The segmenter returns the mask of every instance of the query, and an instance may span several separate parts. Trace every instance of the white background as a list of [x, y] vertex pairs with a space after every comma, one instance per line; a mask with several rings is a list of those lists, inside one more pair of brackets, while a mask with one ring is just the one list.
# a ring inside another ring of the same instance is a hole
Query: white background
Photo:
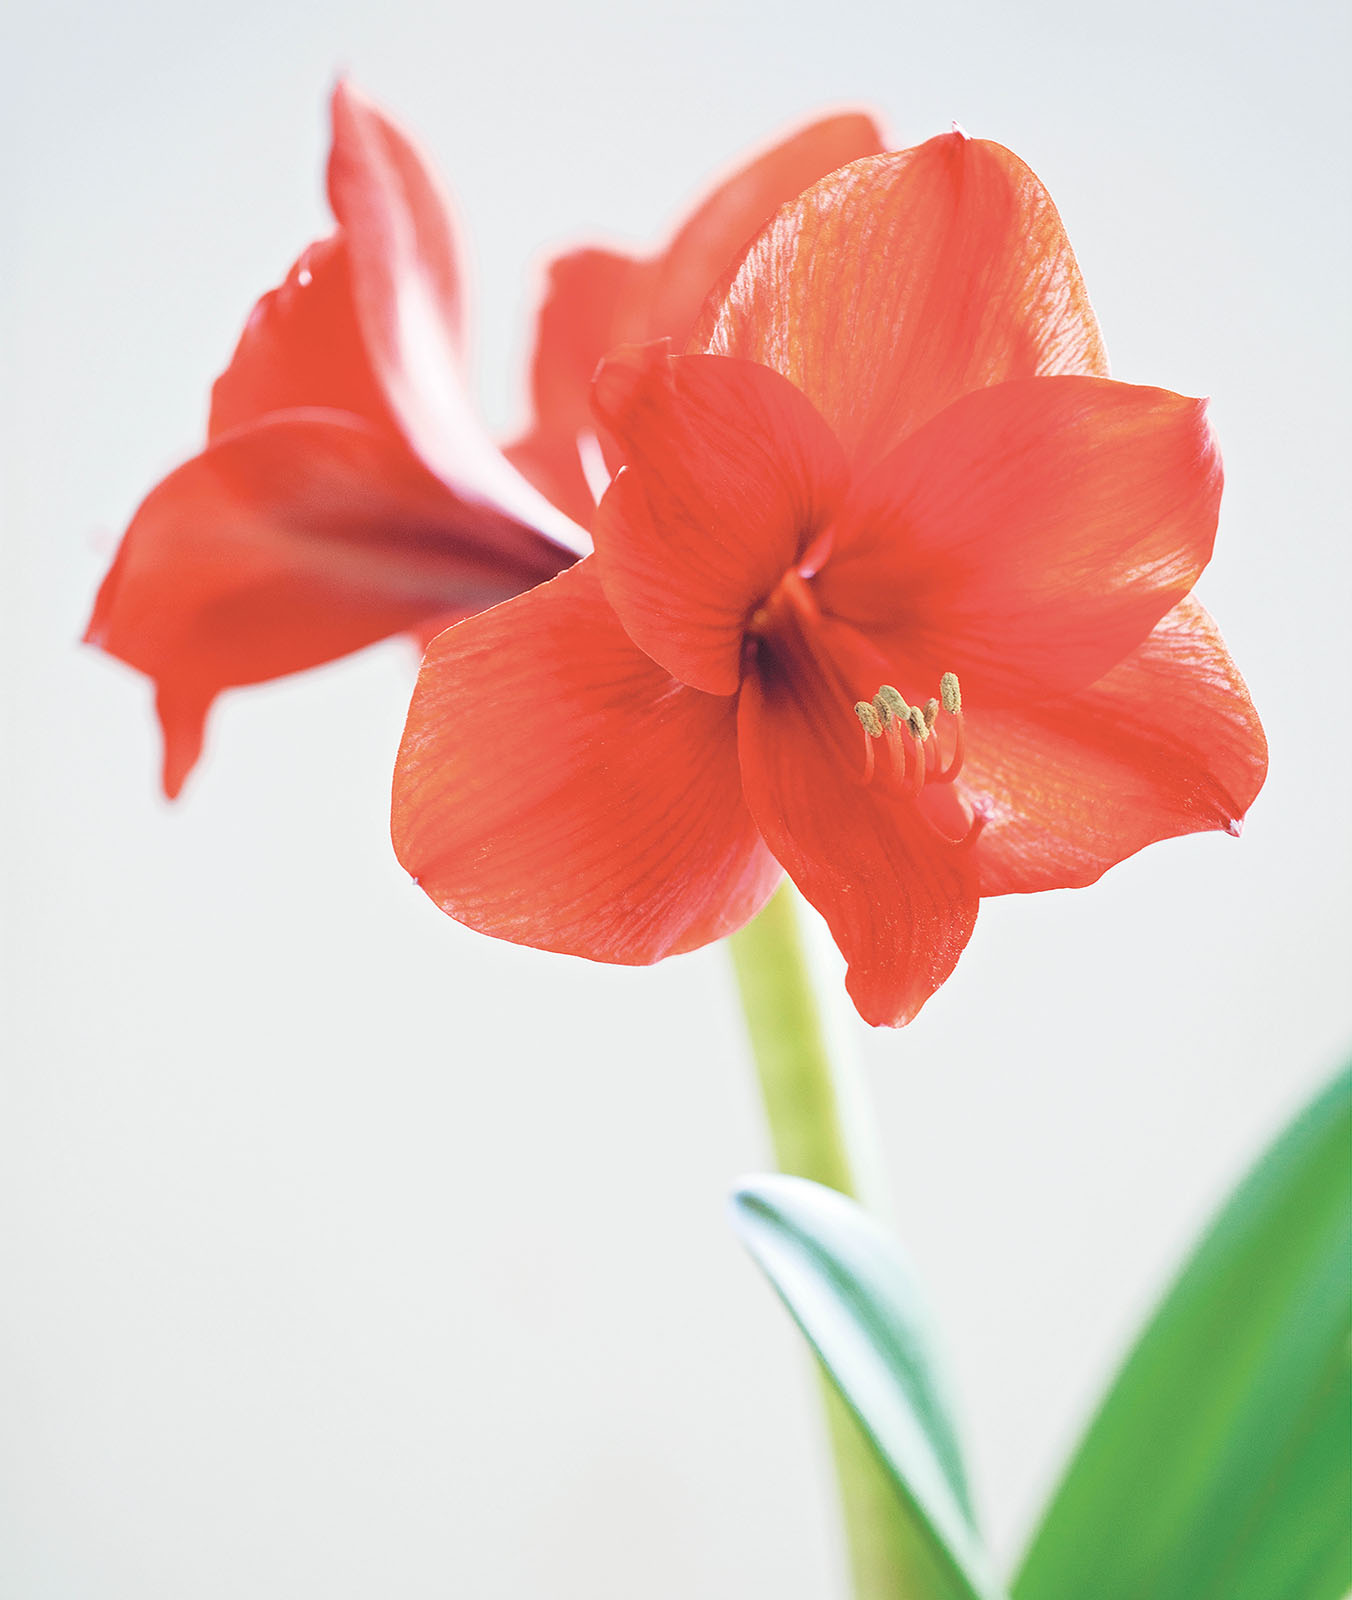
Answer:
[[414, 667], [402, 643], [222, 703], [204, 764], [175, 809], [161, 801], [147, 683], [76, 642], [114, 540], [143, 492], [199, 442], [208, 392], [254, 299], [327, 224], [320, 185], [326, 90], [342, 68], [422, 139], [456, 194], [473, 252], [483, 404], [497, 426], [514, 423], [541, 252], [591, 237], [655, 244], [712, 172], [781, 127], [833, 103], [876, 106], [901, 145], [962, 124], [1014, 147], [1050, 185], [1078, 251], [1120, 377], [1211, 395], [1229, 474], [1218, 555], [1202, 584], [1268, 722], [1273, 774], [1240, 842], [1216, 835], [1158, 846], [1087, 891], [989, 903], [955, 978], [905, 1033], [861, 1037], [901, 1228], [933, 1293], [991, 1537], [1012, 1555], [1082, 1415], [1185, 1243], [1261, 1142], [1332, 1068], [1349, 1040], [1347, 369], [1347, 32], [1336, 4], [1201, 3], [703, 4], [647, 11], [603, 4], [242, 1], [46, 4], [11, 14], [2, 43], [5, 536], [9, 989], [0, 1124], [0, 1592], [11, 1600], [825, 1597], [839, 1593], [817, 1420], [798, 1341], [725, 1226], [730, 1181], [768, 1159], [723, 950], [715, 948], [647, 972], [613, 971], [493, 944], [445, 922], [396, 869], [386, 838], [388, 776]]

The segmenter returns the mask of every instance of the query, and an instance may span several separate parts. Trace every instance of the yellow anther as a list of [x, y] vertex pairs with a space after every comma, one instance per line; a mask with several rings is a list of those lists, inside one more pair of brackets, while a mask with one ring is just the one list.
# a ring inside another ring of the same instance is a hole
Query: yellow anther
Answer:
[[905, 722], [910, 709], [903, 698], [893, 685], [885, 684], [880, 687], [872, 702], [885, 727], [892, 718]]
[[884, 724], [873, 704], [867, 701], [860, 701], [855, 704], [854, 710], [865, 732], [871, 737], [879, 737], [883, 732]]
[[927, 731], [932, 731], [940, 708], [940, 703], [938, 699], [932, 697], [924, 704], [923, 715]]
[[929, 728], [927, 724], [924, 711], [919, 706], [910, 708], [907, 719], [911, 733], [919, 740], [923, 741], [929, 735]]
[[944, 672], [940, 682], [940, 694], [943, 710], [948, 713], [955, 714], [961, 711], [961, 694], [957, 676], [952, 672]]

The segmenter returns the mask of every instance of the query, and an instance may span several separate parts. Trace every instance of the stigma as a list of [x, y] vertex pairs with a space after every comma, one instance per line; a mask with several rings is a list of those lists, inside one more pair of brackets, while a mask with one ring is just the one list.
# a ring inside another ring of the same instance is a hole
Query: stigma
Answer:
[[[965, 746], [960, 686], [956, 674], [946, 671], [940, 679], [939, 694], [920, 705], [910, 705], [893, 685], [883, 684], [870, 701], [858, 701], [853, 708], [864, 734], [865, 756], [863, 783], [877, 782], [896, 791], [918, 796], [927, 783], [950, 784], [962, 770]], [[951, 743], [951, 751], [945, 761], [940, 745]]]

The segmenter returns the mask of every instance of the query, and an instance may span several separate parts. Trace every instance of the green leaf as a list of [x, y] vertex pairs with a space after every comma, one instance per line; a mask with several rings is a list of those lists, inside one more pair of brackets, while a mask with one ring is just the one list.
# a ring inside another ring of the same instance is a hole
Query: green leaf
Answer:
[[1341, 1600], [1352, 1584], [1352, 1075], [1346, 1072], [1292, 1124], [1254, 1168], [1213, 1225], [1126, 1363], [1049, 1508], [1013, 1589], [1017, 1600]]
[[991, 1600], [1000, 1593], [975, 1530], [956, 1436], [934, 1375], [914, 1280], [895, 1242], [871, 1216], [846, 1197], [803, 1178], [770, 1175], [747, 1181], [733, 1197], [734, 1226], [820, 1358], [834, 1386], [859, 1421], [886, 1469], [897, 1497], [882, 1513], [897, 1517], [906, 1536], [905, 1600]]

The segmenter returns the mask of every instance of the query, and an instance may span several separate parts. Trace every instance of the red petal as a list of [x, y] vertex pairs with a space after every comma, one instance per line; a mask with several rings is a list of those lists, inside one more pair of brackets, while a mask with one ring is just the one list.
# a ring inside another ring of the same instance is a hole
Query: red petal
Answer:
[[748, 921], [772, 891], [780, 871], [762, 844], [741, 798], [733, 704], [675, 684], [630, 642], [605, 600], [590, 560], [543, 586], [443, 633], [427, 650], [395, 771], [393, 830], [396, 854], [427, 894], [448, 914], [475, 929], [519, 943], [615, 963], [642, 964], [710, 942]]
[[748, 250], [722, 301], [708, 306], [694, 335], [707, 350], [758, 360], [788, 376], [819, 408], [851, 456], [867, 466], [954, 399], [973, 389], [1014, 378], [1063, 373], [1106, 374], [1106, 358], [1075, 259], [1051, 200], [1036, 177], [1005, 148], [954, 133], [906, 151], [862, 161], [823, 180], [778, 215]]
[[461, 363], [463, 341], [461, 271], [448, 200], [417, 149], [390, 121], [347, 85], [340, 83], [332, 97], [333, 139], [328, 175], [329, 200], [341, 227], [348, 256], [356, 321], [374, 376], [409, 447], [432, 470], [463, 493], [469, 491], [577, 553], [586, 548], [585, 537], [514, 469], [485, 433], [467, 393]]
[[490, 605], [555, 572], [569, 558], [529, 530], [492, 511], [456, 498], [409, 456], [403, 446], [342, 413], [292, 413], [225, 436], [161, 482], [137, 511], [97, 599], [87, 639], [157, 679], [166, 741], [165, 789], [174, 794], [198, 755], [204, 716], [214, 695], [224, 687], [267, 679], [327, 661], [452, 609]]
[[755, 364], [701, 356], [669, 358], [658, 345], [616, 353], [600, 370], [593, 395], [597, 413], [621, 446], [627, 465], [609, 489], [598, 511], [595, 535], [604, 591], [633, 641], [681, 681], [714, 694], [735, 694], [740, 681], [742, 643], [749, 613], [767, 598], [830, 516], [843, 485], [844, 463], [830, 431], [799, 392], [774, 373]]
[[601, 358], [615, 346], [649, 339], [646, 307], [653, 266], [606, 250], [584, 249], [558, 258], [550, 264], [546, 295], [539, 314], [532, 377], [535, 421], [528, 432], [507, 451], [530, 481], [581, 525], [590, 527], [596, 503], [579, 455], [579, 437], [595, 430], [589, 403], [590, 386]]
[[[810, 902], [822, 912], [849, 966], [847, 988], [863, 1019], [873, 1025], [900, 1025], [912, 1019], [952, 970], [971, 933], [977, 910], [976, 876], [970, 848], [942, 837], [913, 800], [861, 779], [865, 739], [841, 686], [830, 685], [790, 639], [775, 650], [761, 646], [756, 672], [749, 672], [739, 700], [739, 743], [745, 799], [768, 845]], [[848, 630], [823, 624], [818, 644], [836, 658], [850, 694], [860, 694], [859, 673], [872, 677], [871, 651], [858, 651], [861, 667], [848, 660]]]
[[1220, 462], [1201, 402], [1162, 391], [1089, 378], [1062, 377], [1013, 382], [964, 396], [912, 436], [852, 493], [837, 522], [835, 550], [816, 583], [823, 608], [868, 631], [888, 653], [917, 663], [920, 684], [901, 692], [932, 694], [940, 672], [955, 670], [973, 703], [1044, 697], [1092, 682], [1130, 651], [1192, 586], [1212, 551], [1221, 486]]
[[655, 260], [645, 339], [669, 336], [683, 345], [706, 299], [745, 248], [781, 207], [793, 201], [811, 185], [849, 163], [884, 151], [885, 143], [875, 120], [863, 113], [847, 113], [820, 119], [764, 151], [722, 182], [683, 224], [665, 251]]
[[683, 224], [666, 249], [648, 261], [606, 250], [584, 249], [561, 256], [552, 263], [537, 328], [533, 372], [534, 425], [509, 453], [537, 487], [578, 522], [589, 526], [595, 503], [578, 457], [578, 438], [594, 428], [589, 406], [589, 387], [601, 359], [616, 347], [669, 337], [682, 347], [706, 297], [742, 249], [783, 203], [835, 168], [884, 148], [876, 125], [864, 114], [846, 114], [821, 119], [752, 159], [719, 185]]
[[989, 817], [975, 847], [983, 896], [1091, 884], [1109, 867], [1156, 840], [1216, 828], [1234, 833], [1265, 779], [1267, 763], [1266, 741], [1246, 688], [1210, 616], [1189, 599], [1171, 611], [1142, 645], [1096, 684], [1062, 700], [1004, 711], [974, 710], [967, 714], [968, 755], [959, 784]]
[[646, 341], [648, 319], [645, 315], [652, 269], [648, 264], [608, 250], [587, 248], [558, 257], [550, 263], [546, 295], [539, 314], [532, 378], [533, 401], [543, 422], [572, 422], [579, 428], [591, 427], [588, 398], [591, 381], [602, 357], [617, 344]]
[[431, 340], [440, 366], [456, 371], [464, 347], [464, 308], [459, 247], [446, 193], [413, 143], [365, 97], [341, 81], [331, 97], [332, 141], [328, 170], [329, 203], [349, 242], [356, 312], [381, 381], [399, 390], [415, 383], [426, 358], [416, 344]]
[[311, 245], [296, 261], [282, 285], [264, 295], [253, 308], [230, 365], [213, 386], [209, 439], [280, 410], [323, 407], [358, 415], [390, 433], [396, 429], [372, 372], [354, 315], [347, 248], [341, 236]]

